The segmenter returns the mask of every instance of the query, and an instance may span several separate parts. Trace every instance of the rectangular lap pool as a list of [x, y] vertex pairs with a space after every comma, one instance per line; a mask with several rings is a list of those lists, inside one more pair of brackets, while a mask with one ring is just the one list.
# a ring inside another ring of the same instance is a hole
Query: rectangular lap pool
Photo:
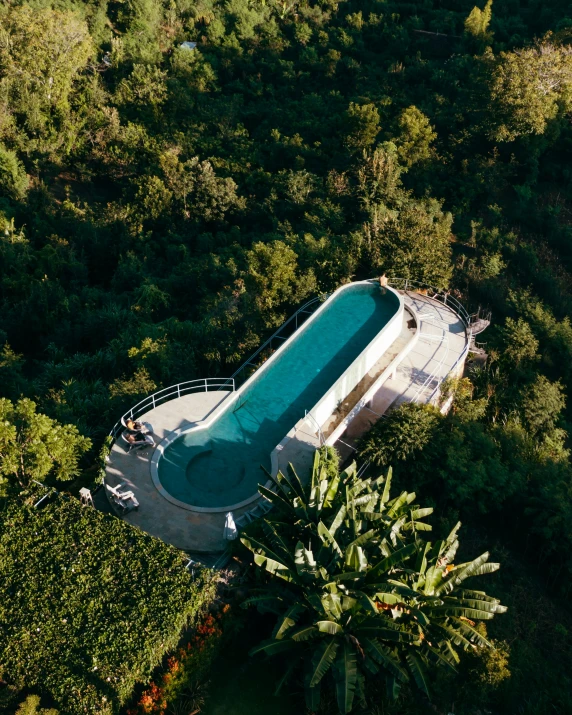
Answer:
[[324, 304], [232, 397], [226, 399], [230, 402], [207, 429], [193, 429], [182, 434], [166, 447], [158, 463], [158, 478], [163, 489], [177, 500], [196, 507], [219, 508], [238, 504], [256, 494], [258, 482], [265, 481], [259, 465], [270, 469], [270, 457], [273, 450], [308, 410], [313, 408], [399, 311], [401, 301], [392, 290], [383, 294], [379, 286], [372, 283], [355, 283], [339, 289]]

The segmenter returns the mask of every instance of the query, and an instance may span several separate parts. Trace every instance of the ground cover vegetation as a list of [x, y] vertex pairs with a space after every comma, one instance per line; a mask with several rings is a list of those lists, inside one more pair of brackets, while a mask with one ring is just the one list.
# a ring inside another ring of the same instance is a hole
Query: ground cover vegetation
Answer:
[[[482, 304], [494, 309], [486, 366], [475, 366], [464, 383], [449, 386], [456, 394], [452, 412], [446, 419], [428, 411], [402, 410], [363, 444], [363, 458], [394, 467], [397, 485], [438, 507], [438, 524], [447, 534], [460, 517], [475, 549], [501, 544], [503, 570], [491, 577], [508, 613], [490, 625], [492, 634], [511, 645], [511, 676], [494, 686], [494, 672], [481, 665], [459, 672], [454, 711], [472, 713], [483, 708], [538, 714], [570, 711], [570, 522], [572, 491], [569, 439], [572, 339], [572, 238], [571, 11], [564, 0], [466, 0], [306, 2], [191, 1], [13, 0], [0, 8], [0, 393], [0, 498], [12, 508], [34, 478], [59, 488], [95, 462], [111, 423], [140, 396], [179, 380], [228, 374], [302, 299], [382, 270], [450, 288], [471, 310]], [[403, 688], [397, 712], [422, 710]], [[478, 704], [467, 684], [481, 667]], [[31, 698], [28, 711], [52, 707]], [[194, 49], [179, 47], [184, 40], [198, 43]]]
[[[16, 500], [0, 514], [0, 660], [3, 685], [0, 695], [3, 710], [8, 707], [20, 690], [32, 689], [48, 697], [60, 713], [112, 713], [129, 700], [136, 684], [147, 680], [167, 652], [175, 650], [183, 630], [199, 623], [213, 599], [216, 588], [214, 575], [206, 569], [202, 578], [193, 579], [184, 568], [184, 554], [113, 517], [81, 506], [78, 500], [60, 494], [38, 509]], [[30, 696], [20, 707], [23, 713], [34, 712], [40, 703], [38, 696]]]

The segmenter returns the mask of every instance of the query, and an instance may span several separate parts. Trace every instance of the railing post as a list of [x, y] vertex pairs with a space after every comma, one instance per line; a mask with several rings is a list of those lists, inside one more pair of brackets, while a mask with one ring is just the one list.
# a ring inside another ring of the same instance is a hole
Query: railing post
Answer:
[[153, 409], [155, 409], [155, 397], [156, 396], [152, 395], [152, 399]]
[[177, 384], [177, 390], [178, 398], [180, 398], [180, 384], [181, 383]]
[[204, 382], [204, 387], [206, 392], [208, 392], [208, 389], [207, 380], [205, 377]]
[[405, 292], [407, 292], [408, 288], [408, 279], [405, 279]]

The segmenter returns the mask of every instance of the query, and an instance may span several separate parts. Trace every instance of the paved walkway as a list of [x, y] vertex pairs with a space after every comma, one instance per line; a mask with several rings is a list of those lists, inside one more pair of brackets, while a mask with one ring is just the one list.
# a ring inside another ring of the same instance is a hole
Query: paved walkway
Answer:
[[[441, 378], [447, 374], [464, 351], [467, 341], [464, 325], [453, 311], [439, 303], [419, 294], [404, 294], [406, 305], [402, 333], [323, 427], [326, 438], [335, 430], [392, 363], [399, 363], [394, 376], [386, 380], [368, 405], [359, 411], [340, 439], [351, 446], [390, 406], [406, 401], [426, 402]], [[157, 490], [151, 478], [150, 467], [151, 449], [128, 452], [120, 438], [113, 446], [106, 472], [107, 483], [114, 487], [121, 484], [135, 493], [141, 507], [124, 516], [125, 520], [147, 532], [190, 553], [216, 553], [224, 549], [223, 533], [225, 514], [190, 511], [168, 501]], [[232, 393], [217, 390], [191, 394], [165, 403], [138, 419], [151, 423], [157, 443], [161, 441], [169, 432], [202, 421]], [[279, 454], [278, 467], [285, 472], [290, 461], [302, 477], [309, 473], [315, 450], [321, 442], [315, 426], [302, 419], [296, 427], [295, 434]], [[344, 457], [350, 455], [352, 450], [338, 441], [336, 446]], [[235, 520], [255, 505], [251, 504], [234, 512]], [[419, 336], [411, 349], [409, 344], [413, 340], [418, 326]], [[409, 352], [402, 358], [398, 357], [408, 348]]]

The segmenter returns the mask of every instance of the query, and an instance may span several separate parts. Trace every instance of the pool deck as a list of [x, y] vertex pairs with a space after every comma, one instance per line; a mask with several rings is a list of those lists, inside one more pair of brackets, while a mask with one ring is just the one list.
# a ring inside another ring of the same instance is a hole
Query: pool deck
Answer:
[[[182, 508], [165, 499], [159, 492], [152, 481], [150, 467], [153, 449], [134, 450], [129, 453], [124, 442], [117, 440], [113, 445], [106, 470], [106, 483], [113, 487], [123, 485], [125, 490], [133, 491], [140, 505], [138, 509], [128, 513], [121, 518], [147, 532], [190, 553], [217, 553], [224, 549], [225, 543], [222, 537], [226, 514], [197, 512]], [[203, 420], [232, 393], [223, 391], [210, 391], [191, 394], [165, 403], [145, 414], [140, 420], [150, 423], [157, 443], [174, 430], [195, 424]], [[297, 430], [295, 439], [291, 440], [279, 456], [279, 468], [285, 471], [290, 460], [302, 474], [311, 466], [314, 451], [319, 445], [319, 439], [309, 426], [301, 424]], [[235, 519], [253, 507], [254, 503], [233, 512]], [[261, 469], [260, 480], [263, 484], [267, 480]]]
[[[401, 333], [343, 404], [338, 415], [332, 417], [324, 427], [325, 438], [333, 432], [347, 414], [359, 408], [359, 400], [391, 366], [392, 373], [375, 393], [370, 401], [357, 412], [335, 446], [344, 457], [350, 456], [356, 441], [388, 409], [403, 402], [415, 400], [421, 403], [428, 401], [439, 379], [448, 374], [465, 350], [468, 340], [464, 325], [455, 312], [438, 302], [419, 293], [402, 293], [406, 306]], [[192, 554], [218, 553], [224, 549], [223, 533], [225, 514], [192, 511], [173, 504], [161, 495], [152, 481], [150, 466], [153, 449], [127, 451], [125, 443], [120, 439], [113, 445], [106, 470], [106, 482], [112, 486], [122, 485], [135, 493], [140, 508], [123, 516], [126, 521], [148, 533]], [[174, 430], [205, 420], [231, 393], [215, 390], [191, 394], [164, 403], [138, 419], [151, 424], [157, 443]], [[302, 476], [309, 472], [315, 449], [321, 444], [314, 425], [301, 420], [293, 437], [279, 454], [278, 465], [283, 472], [291, 461]], [[233, 512], [236, 520], [255, 505], [250, 504]], [[261, 470], [261, 483], [266, 480]]]

